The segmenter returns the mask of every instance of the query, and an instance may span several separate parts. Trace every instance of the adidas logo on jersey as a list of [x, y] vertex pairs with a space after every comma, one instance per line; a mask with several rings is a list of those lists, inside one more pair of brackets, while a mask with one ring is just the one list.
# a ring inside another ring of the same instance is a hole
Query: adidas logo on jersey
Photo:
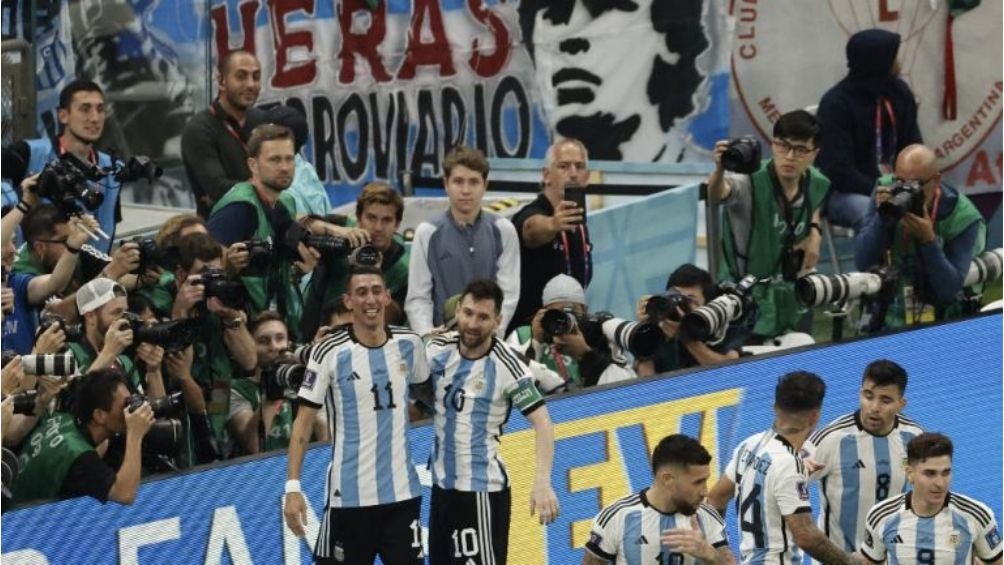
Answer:
[[334, 497], [340, 497], [342, 496], [339, 489], [336, 489], [333, 494]]
[[856, 463], [855, 462], [854, 468], [859, 469], [864, 469], [865, 465], [863, 461], [859, 459]]
[[893, 544], [900, 544], [904, 543], [902, 537], [898, 534], [894, 536], [894, 538], [888, 543]]
[[344, 381], [349, 381], [362, 380], [360, 375], [357, 372], [353, 371], [348, 377], [344, 377]]
[[636, 540], [635, 544], [639, 545], [643, 544], [647, 544], [649, 543], [647, 539], [644, 535], [642, 535]]

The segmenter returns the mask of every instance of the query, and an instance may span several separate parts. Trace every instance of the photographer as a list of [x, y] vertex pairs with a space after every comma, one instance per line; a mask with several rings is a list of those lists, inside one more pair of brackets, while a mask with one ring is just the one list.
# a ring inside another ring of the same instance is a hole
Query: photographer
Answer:
[[[722, 242], [723, 250], [723, 270], [718, 279], [737, 281], [750, 273], [758, 279], [772, 278], [771, 283], [758, 285], [754, 290], [754, 298], [759, 307], [760, 314], [753, 332], [755, 341], [762, 341], [809, 323], [808, 311], [795, 301], [794, 282], [801, 273], [814, 268], [819, 258], [821, 235], [819, 226], [820, 208], [829, 190], [829, 181], [811, 165], [817, 153], [821, 132], [815, 117], [803, 110], [785, 113], [774, 124], [772, 144], [774, 157], [757, 165], [759, 143], [747, 138], [731, 142], [719, 140], [714, 151], [715, 168], [708, 180], [708, 198], [725, 206]], [[745, 174], [724, 175], [726, 168], [739, 170]]]
[[218, 442], [223, 446], [228, 445], [225, 429], [229, 415], [232, 385], [257, 367], [257, 356], [254, 341], [247, 327], [248, 314], [240, 308], [246, 303], [244, 286], [238, 281], [229, 280], [222, 269], [222, 247], [208, 235], [197, 233], [183, 237], [179, 242], [179, 263], [175, 275], [177, 290], [172, 309], [172, 319], [198, 318], [200, 333], [195, 346], [194, 359], [191, 371], [195, 381], [202, 387], [208, 402], [206, 407]]
[[[407, 295], [408, 273], [410, 250], [397, 230], [403, 217], [404, 202], [400, 195], [385, 182], [371, 182], [364, 187], [357, 199], [355, 219], [347, 218], [345, 224], [346, 229], [357, 229], [365, 232], [371, 246], [380, 253], [380, 267], [385, 279], [388, 291], [395, 305], [392, 310], [402, 310]], [[321, 262], [314, 272], [307, 297], [301, 328], [301, 336], [313, 336], [318, 326], [323, 325], [318, 316], [324, 305], [334, 301], [341, 302], [351, 265], [348, 257], [340, 256]]]
[[680, 333], [680, 322], [684, 315], [716, 298], [721, 293], [709, 273], [691, 264], [684, 264], [671, 273], [666, 284], [666, 294], [661, 297], [646, 296], [638, 301], [637, 318], [640, 322], [657, 322], [666, 339], [651, 358], [637, 360], [635, 369], [641, 378], [685, 368], [717, 364], [738, 358], [743, 344], [749, 336], [749, 323], [734, 322], [730, 324], [723, 341], [712, 346], [702, 341], [690, 339]]
[[562, 139], [554, 143], [547, 151], [545, 166], [542, 171], [542, 191], [535, 200], [518, 211], [512, 219], [519, 238], [521, 253], [521, 268], [520, 299], [508, 330], [529, 323], [541, 306], [540, 297], [545, 285], [559, 273], [574, 277], [584, 287], [588, 287], [592, 274], [591, 245], [585, 219], [585, 210], [579, 207], [578, 201], [585, 202], [585, 192], [589, 180], [588, 155], [585, 146], [576, 139]]
[[[963, 283], [973, 258], [983, 250], [986, 240], [986, 226], [981, 215], [969, 198], [954, 188], [942, 183], [934, 151], [923, 145], [916, 144], [907, 147], [898, 155], [895, 165], [895, 178], [883, 177], [875, 191], [874, 200], [864, 227], [855, 240], [855, 258], [858, 269], [864, 270], [879, 266], [892, 266], [897, 269], [899, 286], [884, 318], [885, 328], [893, 329], [921, 321], [950, 319], [963, 313], [962, 305]], [[933, 317], [924, 313], [925, 304], [934, 307]]]
[[634, 372], [626, 366], [626, 360], [613, 353], [618, 350], [610, 344], [604, 335], [593, 336], [590, 341], [577, 326], [566, 334], [551, 336], [542, 323], [545, 313], [550, 310], [565, 311], [573, 314], [580, 319], [585, 319], [588, 313], [584, 292], [578, 281], [567, 275], [559, 274], [548, 282], [543, 291], [542, 298], [543, 308], [537, 311], [529, 326], [519, 326], [507, 337], [507, 344], [528, 357], [541, 363], [562, 377], [566, 383], [566, 390], [572, 390], [635, 378]]
[[[105, 124], [106, 114], [104, 94], [100, 87], [92, 81], [78, 79], [71, 82], [61, 90], [59, 97], [58, 118], [63, 129], [55, 145], [47, 138], [35, 139], [16, 142], [3, 152], [3, 175], [17, 186], [25, 177], [41, 172], [45, 166], [65, 153], [71, 153], [82, 161], [103, 169], [116, 166], [111, 156], [95, 149], [95, 144], [101, 137]], [[103, 201], [93, 212], [107, 238], [101, 235], [92, 245], [104, 254], [110, 252], [116, 229], [116, 224], [122, 220], [120, 201], [121, 182], [110, 175], [97, 182], [90, 182], [91, 187], [103, 195]]]
[[[32, 432], [19, 459], [20, 472], [12, 488], [15, 501], [22, 502], [56, 497], [63, 498], [90, 496], [104, 503], [109, 499], [122, 504], [130, 504], [135, 500], [141, 476], [141, 454], [143, 438], [154, 423], [153, 411], [147, 402], [133, 409], [128, 408], [130, 393], [124, 376], [118, 369], [106, 368], [86, 375], [75, 384], [73, 413], [56, 412], [41, 422]], [[121, 433], [125, 433], [125, 450], [121, 466], [116, 470], [103, 461], [95, 447]]]
[[[51, 273], [46, 275], [37, 270], [16, 272], [9, 275], [3, 282], [5, 294], [3, 332], [2, 337], [5, 348], [24, 354], [30, 352], [34, 340], [37, 323], [37, 308], [50, 297], [64, 291], [70, 283], [78, 264], [81, 248], [89, 237], [87, 231], [94, 228], [97, 224], [93, 217], [86, 215], [75, 217], [61, 223], [47, 223], [49, 215], [46, 211], [56, 209], [40, 207], [36, 215], [26, 222], [25, 233], [28, 238], [27, 251]], [[38, 177], [30, 177], [22, 183], [23, 200], [3, 218], [0, 233], [3, 240], [3, 271], [8, 273], [12, 270], [17, 252], [13, 248], [13, 232], [25, 217], [25, 209], [29, 210], [38, 203], [32, 189]]]

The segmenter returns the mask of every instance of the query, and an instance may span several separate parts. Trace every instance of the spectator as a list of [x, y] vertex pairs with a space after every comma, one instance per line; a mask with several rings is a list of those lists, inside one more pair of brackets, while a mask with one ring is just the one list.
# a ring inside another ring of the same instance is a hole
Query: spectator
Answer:
[[230, 402], [233, 383], [255, 369], [257, 361], [254, 341], [246, 325], [249, 316], [236, 305], [241, 292], [239, 283], [235, 280], [221, 286], [225, 297], [207, 293], [207, 278], [211, 277], [218, 280], [225, 277], [222, 268], [222, 247], [209, 236], [197, 233], [184, 237], [179, 244], [179, 264], [174, 276], [178, 290], [173, 304], [172, 315], [173, 319], [199, 318], [201, 333], [196, 343], [191, 372], [194, 379], [207, 393], [208, 402], [206, 408], [217, 440], [226, 452], [230, 438], [247, 438], [253, 434], [243, 427], [235, 428], [231, 425], [229, 435], [225, 430], [230, 419]]
[[602, 343], [589, 343], [578, 327], [568, 334], [549, 336], [540, 325], [545, 311], [554, 310], [569, 312], [581, 319], [589, 315], [583, 289], [577, 280], [567, 275], [559, 274], [550, 280], [544, 288], [542, 295], [543, 308], [539, 309], [533, 317], [530, 324], [518, 327], [508, 337], [507, 344], [528, 357], [541, 363], [549, 369], [558, 373], [566, 383], [566, 390], [573, 390], [635, 378], [634, 372], [626, 366], [627, 362], [604, 337]]
[[249, 120], [248, 125], [250, 130], [261, 124], [274, 124], [289, 128], [293, 133], [295, 157], [295, 172], [293, 180], [287, 191], [295, 201], [296, 209], [299, 214], [309, 214], [323, 217], [330, 212], [331, 206], [325, 186], [318, 176], [314, 166], [301, 155], [301, 150], [307, 142], [309, 131], [305, 116], [296, 107], [280, 105], [263, 112], [260, 119]]
[[[942, 183], [935, 151], [918, 143], [905, 148], [896, 159], [895, 177], [887, 176], [880, 179], [868, 217], [855, 242], [855, 258], [858, 269], [864, 270], [879, 266], [893, 265], [898, 269], [898, 288], [884, 317], [884, 328], [894, 329], [922, 321], [952, 319], [964, 313], [962, 298], [964, 281], [973, 258], [983, 250], [986, 242], [986, 224], [971, 200], [955, 188]], [[879, 211], [879, 207], [888, 206], [894, 178], [918, 185], [921, 192], [913, 197], [909, 209], [899, 218]], [[924, 313], [925, 305], [933, 306], [933, 312]]]
[[[55, 145], [47, 138], [18, 141], [3, 153], [3, 176], [17, 186], [27, 177], [41, 172], [45, 165], [67, 153], [71, 154], [80, 160], [103, 169], [111, 167], [115, 164], [109, 154], [96, 150], [95, 145], [104, 131], [106, 116], [104, 93], [97, 84], [88, 80], [77, 79], [71, 82], [61, 90], [59, 97], [58, 118], [63, 129]], [[103, 253], [110, 253], [115, 236], [116, 226], [122, 219], [120, 199], [121, 184], [112, 174], [96, 182], [90, 182], [91, 188], [102, 194], [104, 198], [93, 214], [107, 236], [98, 235], [92, 246]]]
[[818, 106], [817, 115], [824, 134], [819, 150], [819, 168], [831, 181], [833, 187], [827, 205], [827, 215], [833, 223], [860, 230], [867, 215], [871, 193], [878, 176], [891, 172], [895, 156], [907, 146], [922, 141], [917, 121], [917, 103], [907, 84], [898, 76], [899, 68], [897, 57], [900, 41], [899, 34], [880, 29], [868, 29], [853, 34], [846, 45], [848, 75], [825, 93]]
[[573, 277], [586, 289], [592, 277], [591, 243], [584, 219], [584, 213], [575, 202], [566, 199], [566, 189], [585, 191], [589, 179], [588, 156], [585, 146], [576, 139], [563, 139], [554, 143], [547, 151], [545, 166], [542, 172], [542, 191], [535, 200], [522, 208], [512, 219], [520, 240], [521, 258], [521, 278], [519, 303], [508, 329], [527, 324], [542, 305], [540, 299], [544, 286], [558, 274], [565, 274]]
[[[129, 409], [130, 390], [123, 374], [118, 369], [106, 368], [86, 375], [77, 384], [73, 413], [56, 412], [33, 431], [20, 458], [20, 470], [13, 487], [15, 501], [22, 502], [53, 497], [66, 498], [90, 496], [104, 503], [109, 500], [128, 505], [135, 500], [141, 476], [141, 452], [143, 439], [154, 422], [153, 410], [147, 402], [135, 409]], [[116, 434], [125, 434], [125, 452], [121, 466], [116, 470], [103, 461], [95, 447]]]
[[714, 299], [719, 295], [719, 290], [709, 273], [691, 264], [684, 264], [671, 273], [666, 284], [667, 294], [676, 294], [684, 297], [687, 305], [682, 308], [674, 306], [676, 320], [669, 318], [653, 319], [648, 315], [647, 306], [651, 297], [647, 296], [638, 301], [637, 321], [658, 323], [666, 339], [651, 359], [639, 359], [636, 368], [639, 376], [646, 377], [681, 369], [722, 363], [740, 357], [743, 343], [747, 340], [752, 320], [747, 316], [730, 324], [722, 341], [712, 344], [688, 339], [680, 333], [680, 320], [684, 315]]
[[186, 125], [182, 134], [181, 149], [185, 170], [192, 188], [198, 215], [208, 217], [215, 204], [236, 184], [247, 181], [251, 176], [248, 161], [249, 129], [244, 127], [246, 120], [257, 112], [253, 107], [259, 95], [261, 87], [261, 67], [255, 55], [243, 50], [235, 50], [222, 57], [219, 62], [217, 76], [218, 96], [209, 108], [192, 118]]
[[725, 207], [722, 242], [723, 252], [723, 272], [719, 278], [737, 281], [750, 273], [759, 279], [772, 278], [771, 282], [757, 285], [752, 292], [759, 309], [759, 316], [753, 331], [755, 341], [763, 341], [809, 323], [808, 311], [795, 300], [794, 283], [800, 273], [813, 269], [818, 261], [821, 238], [819, 226], [820, 209], [829, 188], [829, 181], [811, 165], [818, 151], [821, 134], [818, 122], [810, 113], [800, 110], [784, 114], [775, 122], [772, 143], [774, 158], [764, 161], [753, 175], [724, 174], [722, 155], [728, 147], [728, 141], [718, 141], [714, 153], [715, 168], [708, 180], [709, 197]]
[[[344, 223], [349, 227], [357, 227], [365, 232], [373, 248], [380, 252], [381, 260], [380, 266], [393, 302], [384, 312], [390, 314], [399, 312], [407, 297], [408, 273], [411, 250], [397, 231], [403, 217], [404, 202], [400, 195], [384, 182], [371, 182], [364, 187], [357, 200], [355, 221], [349, 218]], [[340, 302], [345, 291], [350, 262], [347, 257], [337, 257], [319, 264], [314, 272], [310, 291], [307, 295], [301, 334], [305, 336], [314, 335], [319, 324], [317, 315], [323, 305], [335, 301]]]
[[408, 293], [404, 310], [411, 326], [419, 335], [424, 335], [445, 322], [443, 306], [449, 297], [460, 294], [468, 283], [479, 278], [493, 279], [503, 289], [504, 299], [501, 309], [502, 322], [498, 329], [500, 335], [512, 319], [519, 298], [520, 280], [519, 239], [513, 224], [506, 219], [481, 209], [482, 200], [487, 189], [489, 168], [487, 160], [480, 150], [459, 146], [449, 152], [443, 162], [444, 185], [449, 201], [449, 210], [430, 221], [423, 222], [416, 228], [409, 268]]

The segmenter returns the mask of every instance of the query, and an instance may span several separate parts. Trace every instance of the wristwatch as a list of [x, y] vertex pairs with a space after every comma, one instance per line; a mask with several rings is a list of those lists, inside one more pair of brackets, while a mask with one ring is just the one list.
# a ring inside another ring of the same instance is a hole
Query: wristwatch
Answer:
[[244, 322], [243, 316], [239, 315], [235, 317], [230, 319], [223, 319], [222, 323], [225, 329], [236, 329], [240, 327]]

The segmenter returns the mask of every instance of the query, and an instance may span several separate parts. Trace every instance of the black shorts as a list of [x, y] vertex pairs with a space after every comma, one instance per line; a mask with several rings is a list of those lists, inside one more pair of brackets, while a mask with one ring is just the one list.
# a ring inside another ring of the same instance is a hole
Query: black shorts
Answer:
[[430, 564], [487, 565], [505, 565], [507, 559], [508, 537], [510, 523], [511, 497], [509, 488], [498, 492], [467, 492], [440, 489], [433, 484], [431, 500], [429, 527], [429, 550]]
[[421, 497], [405, 501], [375, 506], [348, 508], [330, 508], [322, 520], [319, 536], [313, 553], [317, 564], [360, 565], [373, 565], [376, 555], [380, 556], [381, 562], [387, 565], [424, 565], [424, 552], [422, 547], [420, 515]]

